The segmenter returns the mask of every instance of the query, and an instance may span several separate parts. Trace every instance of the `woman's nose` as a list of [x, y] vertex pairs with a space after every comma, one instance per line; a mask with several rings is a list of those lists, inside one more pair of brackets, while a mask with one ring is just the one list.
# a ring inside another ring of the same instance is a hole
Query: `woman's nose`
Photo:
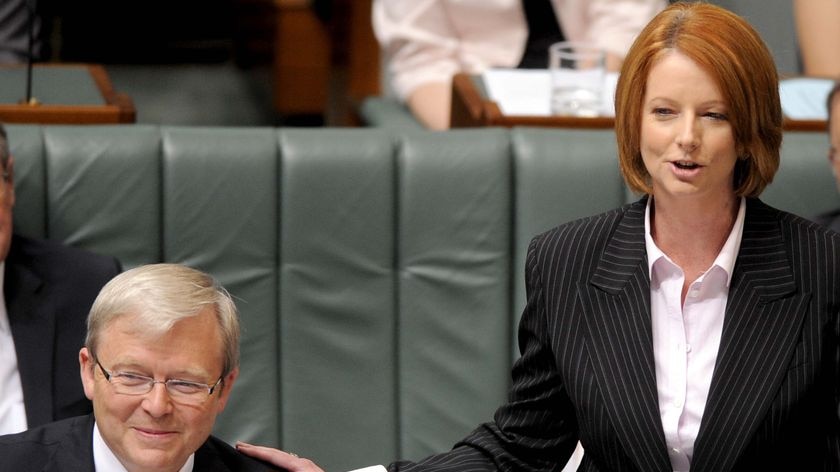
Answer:
[[682, 119], [676, 141], [678, 146], [686, 152], [690, 152], [698, 146], [699, 142], [698, 131], [696, 128], [696, 121], [693, 115], [687, 113]]

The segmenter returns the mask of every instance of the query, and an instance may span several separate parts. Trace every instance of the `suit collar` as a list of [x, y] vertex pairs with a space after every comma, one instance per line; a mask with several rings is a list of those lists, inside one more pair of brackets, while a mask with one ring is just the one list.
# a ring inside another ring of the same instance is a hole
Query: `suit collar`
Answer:
[[[809, 295], [798, 293], [776, 211], [756, 199], [748, 199], [744, 231], [730, 287], [720, 347], [692, 463], [692, 471], [724, 471], [732, 468], [770, 404], [782, 380], [799, 335]], [[650, 318], [650, 289], [644, 238], [644, 208], [647, 200], [643, 199], [626, 207], [606, 246], [588, 285], [581, 287], [580, 291], [598, 379], [603, 389], [605, 401], [630, 456], [640, 470], [670, 470], [658, 406]]]
[[55, 320], [38, 308], [44, 304], [37, 299], [38, 293], [43, 285], [43, 279], [24, 262], [16, 249], [20, 243], [14, 239], [6, 260], [3, 289], [11, 329], [17, 354], [18, 365], [25, 402], [27, 421], [29, 425], [42, 424], [52, 421], [53, 415], [53, 404], [52, 400], [53, 380], [52, 373], [54, 369], [52, 344], [55, 328]]
[[[102, 436], [97, 424], [94, 422], [92, 437], [92, 450], [93, 458], [96, 470], [111, 471], [121, 471], [125, 472], [126, 468], [114, 452], [107, 444]], [[179, 469], [179, 472], [190, 472], [194, 471], [194, 454], [190, 454], [183, 466]]]
[[583, 309], [596, 379], [604, 396], [605, 405], [615, 426], [615, 431], [637, 469], [649, 471], [670, 471], [670, 466], [659, 410], [650, 319], [650, 289], [644, 235], [644, 214], [646, 197], [639, 201], [625, 207], [614, 227], [589, 283], [581, 286], [578, 293]]
[[591, 279], [592, 284], [608, 293], [615, 295], [626, 289], [626, 285], [636, 277], [639, 263], [644, 263], [646, 271], [647, 260], [645, 248], [644, 229], [645, 211], [647, 196], [640, 200], [625, 207], [625, 210], [619, 220], [613, 233], [610, 237]]

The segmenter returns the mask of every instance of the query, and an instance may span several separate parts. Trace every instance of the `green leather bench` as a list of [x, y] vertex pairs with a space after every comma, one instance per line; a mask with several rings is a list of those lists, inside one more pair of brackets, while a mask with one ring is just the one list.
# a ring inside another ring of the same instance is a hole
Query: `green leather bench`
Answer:
[[[319, 461], [328, 470], [342, 470], [445, 450], [480, 422], [488, 420], [507, 392], [510, 365], [515, 356], [516, 323], [523, 304], [523, 254], [531, 236], [560, 222], [615, 207], [635, 198], [627, 193], [618, 172], [613, 131], [502, 129], [402, 133], [373, 129], [195, 128], [140, 126], [7, 126], [16, 162], [16, 230], [117, 256], [126, 267], [158, 261], [182, 262], [212, 272], [235, 295], [243, 318], [242, 371], [231, 402], [216, 426], [219, 436], [279, 446]], [[766, 194], [768, 203], [809, 215], [840, 205], [825, 156], [826, 138], [820, 133], [787, 133], [781, 173]]]

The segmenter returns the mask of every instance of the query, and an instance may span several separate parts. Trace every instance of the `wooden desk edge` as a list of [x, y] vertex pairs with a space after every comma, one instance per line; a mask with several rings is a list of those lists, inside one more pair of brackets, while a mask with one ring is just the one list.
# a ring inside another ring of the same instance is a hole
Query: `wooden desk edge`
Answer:
[[43, 104], [34, 105], [20, 104], [0, 104], [0, 120], [7, 123], [42, 124], [103, 124], [134, 123], [136, 119], [136, 112], [132, 99], [124, 93], [115, 92], [103, 66], [95, 64], [73, 63], [38, 63], [35, 67], [79, 67], [87, 69], [105, 103], [104, 105], [65, 105]]
[[89, 106], [34, 105], [0, 105], [0, 119], [6, 123], [37, 124], [105, 124], [132, 123], [134, 114], [127, 115], [125, 110], [115, 105]]

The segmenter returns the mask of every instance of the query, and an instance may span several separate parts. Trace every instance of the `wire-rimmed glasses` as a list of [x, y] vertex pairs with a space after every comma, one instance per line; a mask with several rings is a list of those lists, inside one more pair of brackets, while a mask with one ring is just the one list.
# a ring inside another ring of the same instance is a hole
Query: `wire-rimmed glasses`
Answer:
[[132, 373], [117, 371], [110, 371], [104, 368], [97, 358], [96, 363], [107, 381], [113, 386], [116, 393], [127, 395], [145, 395], [152, 391], [155, 384], [159, 383], [163, 384], [172, 400], [178, 403], [197, 405], [203, 403], [214, 391], [222, 380], [222, 376], [213, 384], [176, 379], [156, 380], [150, 377]]

